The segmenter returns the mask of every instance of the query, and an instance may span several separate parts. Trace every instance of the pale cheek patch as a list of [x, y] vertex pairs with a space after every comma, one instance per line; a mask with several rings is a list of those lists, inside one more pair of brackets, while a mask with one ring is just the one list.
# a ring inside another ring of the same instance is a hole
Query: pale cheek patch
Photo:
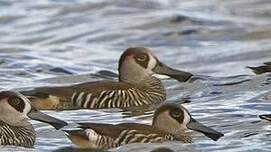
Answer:
[[156, 59], [150, 54], [149, 55], [148, 53], [149, 57], [148, 69], [152, 70], [156, 65], [157, 63]]
[[19, 123], [22, 119], [26, 118], [26, 116], [16, 110], [10, 105], [6, 102], [8, 101], [3, 101], [5, 102], [0, 102], [0, 120], [6, 122], [10, 124], [17, 125], [19, 125], [16, 123]]
[[190, 119], [190, 116], [186, 110], [184, 110], [184, 117], [183, 124], [186, 129], [188, 127], [186, 126], [190, 121], [191, 117]]
[[25, 103], [25, 107], [23, 111], [23, 113], [26, 117], [27, 115], [30, 111], [31, 110], [31, 106], [30, 103], [26, 102]]

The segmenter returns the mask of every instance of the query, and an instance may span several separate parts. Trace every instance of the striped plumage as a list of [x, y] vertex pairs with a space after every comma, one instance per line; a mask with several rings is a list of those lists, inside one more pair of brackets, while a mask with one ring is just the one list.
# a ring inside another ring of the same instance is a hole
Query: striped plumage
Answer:
[[10, 145], [27, 147], [31, 147], [35, 144], [36, 135], [33, 127], [30, 122], [27, 121], [27, 117], [28, 118], [48, 123], [58, 129], [62, 127], [67, 124], [65, 122], [52, 117], [40, 112], [30, 104], [30, 101], [26, 97], [21, 94], [16, 92], [6, 91], [2, 91], [0, 94], [0, 145]]
[[110, 108], [114, 107], [123, 108], [134, 106], [148, 105], [157, 102], [163, 102], [166, 98], [166, 92], [160, 80], [153, 76], [154, 73], [158, 74], [167, 75], [181, 82], [187, 81], [193, 74], [173, 69], [160, 62], [157, 57], [154, 56], [149, 49], [141, 47], [136, 47], [134, 48], [128, 48], [121, 56], [119, 62], [119, 81], [104, 81], [90, 82], [68, 86], [52, 87], [42, 87], [27, 91], [22, 91], [23, 94], [27, 95], [35, 106], [40, 109], [63, 109], [86, 108]]
[[98, 94], [94, 92], [83, 92], [85, 91], [78, 92], [74, 92], [71, 98], [72, 103], [75, 107], [84, 108], [112, 108], [116, 107], [121, 108], [136, 106], [140, 106], [164, 101], [165, 99], [166, 93], [159, 79], [152, 77], [151, 80], [144, 82], [145, 86], [128, 86], [122, 89], [115, 89], [103, 90], [98, 93]]
[[201, 124], [191, 117], [191, 116], [185, 108], [179, 105], [173, 104], [164, 104], [155, 111], [152, 125], [139, 124], [135, 123], [124, 123], [113, 125], [114, 124], [91, 123], [79, 123], [80, 127], [75, 129], [69, 130], [64, 130], [67, 136], [73, 143], [81, 148], [87, 148], [108, 149], [118, 147], [126, 144], [135, 143], [147, 143], [160, 142], [171, 141], [175, 140], [185, 142], [183, 143], [188, 143], [192, 142], [192, 137], [184, 130], [188, 128], [201, 132], [213, 140], [217, 140], [224, 135], [216, 131]]
[[[74, 139], [74, 136], [82, 135], [82, 138], [86, 138], [85, 139], [93, 142], [91, 148], [104, 149], [108, 149], [118, 147], [122, 145], [133, 143], [146, 143], [163, 142], [168, 141], [179, 140], [185, 142], [190, 142], [191, 140], [189, 137], [186, 141], [180, 138], [175, 137], [169, 133], [162, 132], [151, 126], [140, 124], [140, 126], [135, 127], [134, 124], [125, 123], [116, 125], [103, 124], [87, 123], [86, 124], [82, 123], [80, 124], [82, 129], [83, 130], [80, 130], [68, 131], [68, 137], [76, 144], [82, 147], [88, 147], [90, 143], [88, 141], [87, 145], [83, 142], [80, 143], [80, 139], [79, 142]], [[114, 131], [114, 135], [107, 136], [105, 132], [105, 130], [101, 130], [101, 128], [105, 127], [106, 126], [109, 131]], [[87, 128], [91, 126], [91, 129]]]
[[18, 126], [13, 126], [8, 124], [1, 121], [0, 122], [0, 145], [14, 145], [18, 146], [31, 147], [33, 146], [35, 142], [36, 136], [33, 126], [29, 123], [29, 125], [24, 127]]

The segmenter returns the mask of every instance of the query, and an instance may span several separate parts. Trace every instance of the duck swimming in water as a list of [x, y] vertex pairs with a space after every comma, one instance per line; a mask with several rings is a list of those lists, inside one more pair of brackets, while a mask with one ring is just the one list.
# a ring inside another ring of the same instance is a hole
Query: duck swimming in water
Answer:
[[42, 87], [27, 91], [22, 91], [23, 94], [29, 96], [29, 98], [36, 107], [40, 109], [63, 109], [84, 108], [88, 109], [109, 108], [123, 108], [146, 105], [165, 101], [166, 97], [166, 92], [164, 87], [160, 80], [152, 75], [156, 74], [160, 74], [169, 76], [181, 82], [189, 80], [193, 75], [190, 73], [174, 69], [167, 66], [158, 60], [158, 59], [149, 49], [142, 47], [135, 47], [129, 48], [121, 55], [119, 62], [119, 81], [103, 81], [91, 82], [68, 86], [54, 87]]
[[27, 147], [31, 147], [35, 144], [36, 134], [34, 129], [30, 122], [27, 120], [28, 118], [39, 121], [47, 123], [58, 129], [62, 128], [63, 126], [67, 125], [67, 123], [52, 117], [41, 112], [31, 105], [30, 101], [26, 97], [21, 94], [17, 92], [9, 91], [2, 91], [0, 94], [0, 145], [10, 145]]
[[92, 123], [79, 123], [80, 127], [75, 129], [69, 130], [64, 130], [66, 135], [73, 143], [81, 148], [109, 149], [132, 143], [148, 143], [157, 142], [174, 141], [172, 140], [180, 141], [186, 143], [192, 142], [191, 136], [186, 131], [186, 129], [194, 130], [202, 133], [213, 140], [217, 140], [224, 135], [223, 134], [203, 125], [194, 119], [192, 117], [189, 113], [183, 106], [171, 103], [168, 103], [161, 106], [155, 111], [153, 119], [152, 125], [148, 125], [135, 123], [124, 123], [113, 125], [114, 124]]

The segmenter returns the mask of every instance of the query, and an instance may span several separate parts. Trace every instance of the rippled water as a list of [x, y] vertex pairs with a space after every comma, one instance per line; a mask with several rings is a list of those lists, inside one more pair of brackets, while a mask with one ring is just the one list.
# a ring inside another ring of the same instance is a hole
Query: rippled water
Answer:
[[[115, 79], [114, 74], [99, 71], [106, 70], [116, 73], [118, 57], [129, 46], [143, 46], [151, 48], [156, 55], [164, 62], [171, 66], [192, 72], [196, 75], [192, 83], [180, 84], [173, 80], [162, 78], [168, 92], [168, 100], [177, 102], [181, 99], [188, 98], [191, 102], [185, 104], [195, 119], [224, 133], [225, 137], [221, 138], [217, 143], [198, 133], [192, 133], [194, 140], [194, 144], [184, 144], [176, 142], [169, 142], [162, 145], [180, 151], [220, 151], [224, 152], [259, 151], [271, 151], [271, 123], [259, 120], [258, 114], [271, 113], [271, 84], [270, 74], [255, 76], [246, 66], [256, 66], [264, 62], [270, 61], [271, 51], [271, 0], [204, 0], [182, 0], [178, 1], [164, 0], [132, 0], [128, 1], [116, 0], [73, 0], [69, 1], [61, 0], [23, 0], [0, 0], [0, 89], [18, 89], [28, 87], [61, 85], [87, 81], [95, 81], [99, 79]], [[77, 123], [90, 121], [108, 123], [130, 122], [151, 123], [152, 108], [134, 111], [125, 111], [118, 109], [95, 110], [53, 111], [46, 111], [47, 113], [71, 123], [71, 127]], [[2, 151], [67, 151], [72, 150], [72, 145], [64, 136], [61, 131], [56, 131], [45, 124], [33, 121], [38, 135], [34, 149], [10, 147], [1, 147]], [[155, 147], [160, 147], [161, 144], [131, 144], [112, 150], [121, 152], [130, 151], [149, 151]]]

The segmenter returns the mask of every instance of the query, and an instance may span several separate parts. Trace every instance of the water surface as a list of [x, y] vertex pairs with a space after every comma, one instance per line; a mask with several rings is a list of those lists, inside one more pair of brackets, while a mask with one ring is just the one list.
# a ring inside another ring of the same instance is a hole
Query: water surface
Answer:
[[[251, 151], [270, 151], [271, 124], [258, 118], [259, 114], [271, 113], [271, 95], [270, 74], [255, 76], [246, 66], [257, 66], [264, 62], [270, 62], [271, 50], [271, 2], [267, 0], [204, 0], [182, 0], [178, 1], [168, 0], [150, 0], [146, 1], [140, 0], [99, 0], [94, 1], [80, 0], [41, 0], [37, 1], [27, 0], [0, 0], [0, 89], [15, 89], [45, 86], [66, 85], [81, 82], [105, 79], [115, 79], [114, 75], [98, 71], [105, 70], [117, 73], [117, 62], [120, 55], [128, 46], [144, 46], [150, 48], [165, 64], [194, 73], [193, 83], [180, 84], [173, 80], [163, 78], [163, 82], [168, 90], [168, 100], [181, 103], [183, 99], [188, 99], [192, 102], [183, 104], [191, 113], [195, 119], [225, 134], [219, 141], [215, 142], [198, 133], [191, 132], [194, 139], [194, 144], [184, 144], [177, 142], [168, 142], [161, 145], [180, 151], [232, 152]], [[91, 122], [113, 123], [128, 122], [151, 123], [153, 108], [134, 111], [124, 111], [120, 109], [59, 111], [44, 111], [47, 113], [71, 123], [71, 127], [76, 126], [77, 122]], [[11, 147], [1, 147], [1, 151], [65, 151], [72, 150], [72, 144], [63, 134], [63, 132], [55, 130], [51, 127], [39, 122], [32, 121], [36, 129], [38, 136], [35, 147], [31, 149]], [[162, 144], [131, 144], [116, 149], [112, 151], [124, 152], [129, 151], [141, 152], [149, 151]]]

